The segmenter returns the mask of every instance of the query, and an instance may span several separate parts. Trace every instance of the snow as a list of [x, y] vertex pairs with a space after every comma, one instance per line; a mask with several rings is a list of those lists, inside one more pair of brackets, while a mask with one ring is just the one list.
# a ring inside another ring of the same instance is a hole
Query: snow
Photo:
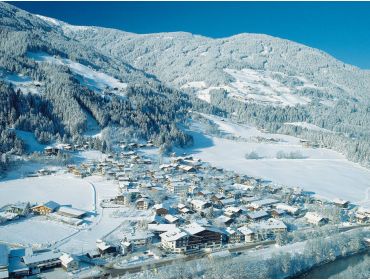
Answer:
[[15, 222], [10, 223], [0, 226], [0, 241], [12, 244], [19, 244], [27, 246], [35, 246], [35, 247], [48, 244], [52, 244], [76, 232], [74, 228], [63, 224], [55, 223], [49, 221], [43, 216], [36, 216], [31, 218]]
[[182, 89], [187, 88], [206, 88], [207, 86], [207, 84], [203, 81], [192, 81], [194, 82], [189, 82], [181, 86]]
[[[321, 149], [306, 148], [299, 144], [299, 139], [294, 137], [281, 135], [267, 134], [250, 127], [236, 124], [231, 122], [218, 120], [217, 124], [222, 124], [222, 129], [235, 136], [245, 137], [239, 141], [205, 135], [194, 128], [189, 132], [194, 138], [194, 146], [186, 149], [180, 149], [176, 151], [193, 154], [215, 166], [247, 175], [270, 180], [275, 183], [293, 187], [298, 186], [307, 191], [313, 192], [329, 199], [339, 197], [361, 205], [370, 205], [370, 174], [369, 170], [349, 161], [342, 155], [334, 151], [326, 149]], [[285, 152], [294, 151], [299, 151], [307, 158], [301, 159], [276, 159], [276, 152], [281, 150]], [[250, 136], [257, 135], [268, 138], [272, 136], [284, 140], [274, 143], [260, 143], [252, 142]], [[245, 154], [255, 150], [262, 159], [256, 160], [245, 160]]]
[[34, 177], [12, 180], [0, 181], [0, 205], [2, 206], [11, 203], [15, 203], [19, 201], [29, 201], [33, 203], [44, 203], [50, 200], [52, 200], [62, 205], [71, 205], [74, 207], [86, 210], [93, 210], [95, 206], [94, 203], [94, 191], [92, 186], [87, 182], [81, 179], [75, 178], [68, 174], [59, 174], [50, 176]]
[[30, 78], [21, 74], [15, 73], [11, 73], [3, 71], [0, 70], [0, 79], [13, 85], [16, 91], [17, 90], [19, 89], [22, 93], [27, 94], [27, 93], [36, 94], [40, 94], [40, 91], [38, 87], [36, 87], [36, 83]]
[[87, 119], [87, 129], [84, 135], [88, 137], [99, 138], [101, 138], [102, 132], [102, 131], [98, 123], [91, 114], [91, 113], [85, 111], [85, 112]]
[[305, 122], [293, 122], [289, 123], [284, 123], [287, 125], [295, 126], [304, 128], [308, 130], [318, 131], [332, 133], [332, 131], [316, 126], [316, 125]]
[[40, 15], [35, 15], [39, 18], [48, 23], [53, 25], [60, 26], [61, 24], [61, 22], [53, 18], [47, 17]]
[[45, 62], [53, 64], [62, 65], [69, 67], [71, 71], [75, 74], [81, 83], [86, 86], [92, 90], [99, 91], [105, 90], [107, 88], [113, 89], [116, 88], [118, 89], [116, 94], [121, 95], [125, 95], [120, 91], [127, 88], [127, 84], [121, 82], [117, 79], [102, 72], [97, 71], [89, 67], [77, 62], [64, 58], [58, 58], [45, 53], [40, 52], [38, 53], [29, 53], [29, 57], [33, 59], [38, 62]]
[[15, 130], [16, 132], [16, 136], [22, 140], [26, 145], [27, 150], [28, 152], [32, 152], [39, 151], [37, 152], [43, 151], [46, 146], [47, 145], [40, 144], [36, 139], [33, 133], [20, 130]]
[[243, 100], [254, 100], [260, 102], [274, 103], [274, 104], [286, 106], [293, 106], [299, 104], [305, 105], [310, 102], [309, 98], [293, 94], [293, 92], [291, 88], [278, 81], [272, 77], [272, 74], [276, 74], [276, 72], [248, 69], [236, 70], [227, 68], [223, 70], [232, 76], [236, 80], [229, 85], [234, 89], [229, 93], [234, 97]]

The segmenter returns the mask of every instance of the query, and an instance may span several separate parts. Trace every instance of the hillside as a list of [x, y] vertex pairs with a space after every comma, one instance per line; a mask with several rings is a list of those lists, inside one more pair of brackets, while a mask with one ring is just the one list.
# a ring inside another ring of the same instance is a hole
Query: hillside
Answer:
[[[40, 138], [41, 129], [24, 121], [24, 112], [17, 112], [18, 116], [10, 120], [6, 117], [5, 126], [13, 126], [17, 129], [35, 132], [38, 139], [45, 141], [58, 138], [86, 135], [88, 119], [92, 116], [101, 128], [110, 131], [108, 139], [117, 139], [123, 135], [147, 139], [152, 138], [159, 144], [184, 146], [192, 143], [191, 137], [185, 134], [182, 128], [191, 116], [191, 111], [218, 114], [242, 123], [251, 124], [274, 133], [288, 134], [309, 140], [312, 144], [330, 148], [342, 153], [349, 159], [368, 166], [370, 161], [370, 72], [344, 63], [321, 51], [291, 41], [260, 34], [241, 34], [227, 38], [214, 39], [183, 32], [148, 34], [143, 35], [98, 27], [74, 26], [54, 19], [29, 14], [4, 3], [0, 3], [0, 13], [1, 37], [5, 39], [0, 42], [2, 80], [13, 85], [12, 89], [30, 91], [34, 97], [45, 103], [46, 123], [54, 123]], [[118, 128], [119, 132], [113, 135], [110, 128]], [[290, 125], [302, 122], [306, 125]], [[34, 82], [40, 84], [35, 90]]]
[[105, 147], [115, 137], [114, 133], [137, 139], [151, 139], [160, 145], [185, 145], [192, 140], [177, 128], [176, 122], [182, 122], [190, 105], [187, 95], [165, 86], [154, 77], [122, 60], [117, 60], [106, 55], [92, 46], [88, 47], [75, 40], [66, 37], [62, 31], [36, 16], [4, 3], [0, 3], [0, 76], [1, 102], [0, 123], [1, 128], [0, 143], [0, 153], [11, 153], [22, 154], [25, 150], [24, 145], [11, 128], [23, 131], [32, 132], [40, 143], [64, 142], [69, 141], [80, 142], [85, 135], [89, 135], [88, 127], [92, 117], [101, 130], [107, 130], [105, 139], [95, 138], [91, 141], [95, 149]]

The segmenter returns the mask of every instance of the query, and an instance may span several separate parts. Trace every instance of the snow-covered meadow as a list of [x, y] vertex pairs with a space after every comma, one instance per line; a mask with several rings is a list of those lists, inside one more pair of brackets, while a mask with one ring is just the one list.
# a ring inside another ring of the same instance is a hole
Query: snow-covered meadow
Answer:
[[44, 203], [52, 200], [62, 205], [71, 205], [74, 207], [89, 211], [95, 209], [95, 203], [94, 199], [95, 193], [93, 186], [86, 181], [79, 179], [67, 174], [58, 174], [46, 176], [25, 178], [12, 180], [0, 181], [0, 205], [5, 205], [11, 203], [29, 201], [32, 203]]
[[[290, 136], [262, 132], [253, 127], [238, 124], [211, 116], [206, 116], [218, 125], [220, 130], [238, 138], [237, 140], [227, 139], [220, 137], [210, 136], [195, 130], [189, 132], [194, 136], [195, 146], [190, 148], [178, 151], [194, 154], [198, 157], [216, 166], [248, 175], [273, 181], [275, 183], [291, 186], [299, 186], [305, 190], [330, 199], [338, 197], [363, 205], [370, 205], [370, 171], [358, 165], [347, 160], [343, 155], [332, 150], [319, 148], [306, 148], [300, 144], [300, 139]], [[279, 150], [286, 153], [298, 151], [304, 157], [299, 159], [279, 159], [275, 156]], [[276, 142], [257, 142], [253, 140], [258, 136], [267, 139], [272, 138], [280, 140]], [[257, 153], [260, 159], [246, 159], [245, 155], [253, 151]]]

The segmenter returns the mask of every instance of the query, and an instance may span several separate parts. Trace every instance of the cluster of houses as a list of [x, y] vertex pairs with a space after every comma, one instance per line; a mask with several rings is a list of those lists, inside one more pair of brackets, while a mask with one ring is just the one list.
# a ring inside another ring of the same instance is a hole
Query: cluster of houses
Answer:
[[[277, 236], [296, 229], [288, 225], [297, 222], [304, 228], [322, 226], [333, 221], [319, 210], [323, 204], [336, 207], [344, 213], [353, 211], [354, 222], [363, 223], [370, 222], [370, 210], [363, 208], [352, 210], [350, 202], [338, 199], [332, 201], [316, 198], [300, 189], [276, 185], [259, 179], [227, 171], [186, 155], [180, 156], [173, 154], [163, 162], [143, 154], [141, 149], [153, 146], [152, 142], [146, 144], [128, 143], [120, 143], [121, 151], [107, 156], [102, 160], [85, 162], [79, 165], [68, 165], [68, 171], [79, 177], [99, 175], [113, 181], [119, 188], [119, 194], [101, 202], [101, 207], [122, 208], [146, 212], [139, 227], [137, 221], [126, 228], [112, 239], [107, 236], [96, 241], [96, 249], [78, 257], [53, 251], [30, 252], [26, 250], [21, 252], [9, 250], [5, 255], [4, 246], [0, 248], [0, 276], [7, 273], [12, 276], [30, 275], [49, 267], [62, 266], [68, 271], [78, 269], [79, 258], [97, 259], [105, 255], [118, 254], [123, 256], [155, 248], [166, 254], [189, 254], [201, 251], [214, 251], [218, 248], [241, 245], [266, 240], [275, 240]], [[25, 202], [5, 206], [0, 209], [0, 223], [31, 215], [43, 215], [73, 225], [80, 225], [88, 212], [73, 207], [60, 205], [52, 200], [43, 204], [35, 205]], [[51, 155], [55, 154], [55, 150], [45, 151]]]
[[28, 202], [23, 202], [12, 204], [7, 205], [3, 207], [0, 211], [0, 225], [21, 218], [31, 217], [33, 215], [41, 215], [65, 223], [76, 226], [80, 225], [84, 222], [83, 219], [89, 212], [69, 206], [63, 206], [53, 201], [49, 201], [42, 204], [38, 204], [32, 205]]
[[69, 167], [72, 173], [83, 170], [85, 174], [98, 174], [116, 182], [121, 192], [117, 196], [103, 202], [104, 207], [128, 207], [140, 210], [149, 210], [154, 214], [148, 219], [146, 228], [126, 235], [131, 237], [121, 238], [116, 242], [100, 241], [99, 250], [101, 254], [112, 251], [127, 254], [142, 246], [157, 244], [166, 252], [179, 253], [188, 253], [209, 248], [221, 247], [230, 244], [247, 243], [271, 239], [292, 229], [288, 227], [286, 221], [302, 220], [307, 227], [324, 225], [330, 222], [329, 218], [322, 213], [307, 210], [307, 205], [314, 206], [328, 203], [346, 211], [349, 205], [348, 201], [337, 199], [330, 202], [313, 197], [299, 188], [291, 188], [275, 185], [260, 179], [244, 176], [218, 168], [214, 167], [191, 156], [177, 156], [173, 154], [166, 162], [161, 164], [140, 154], [139, 149], [146, 145], [130, 144], [121, 144], [122, 152], [110, 155], [102, 161], [85, 163], [79, 166]]

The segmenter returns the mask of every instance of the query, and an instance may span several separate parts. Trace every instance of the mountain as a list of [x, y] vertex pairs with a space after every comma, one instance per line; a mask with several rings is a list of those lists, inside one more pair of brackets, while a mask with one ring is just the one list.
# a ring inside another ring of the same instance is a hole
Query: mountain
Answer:
[[[109, 56], [124, 59], [132, 65], [137, 68], [153, 74], [160, 80], [183, 89], [193, 89], [206, 96], [210, 89], [217, 88], [224, 88], [243, 101], [268, 102], [278, 105], [288, 105], [305, 104], [318, 97], [328, 104], [332, 101], [344, 98], [367, 99], [370, 88], [370, 72], [344, 63], [319, 50], [308, 47], [294, 42], [260, 34], [241, 34], [227, 38], [213, 39], [182, 32], [139, 35], [105, 28], [91, 27], [78, 28], [58, 23], [65, 35], [89, 46], [95, 46]], [[55, 26], [54, 22], [49, 22], [51, 26]]]
[[104, 141], [111, 141], [116, 134], [139, 139], [151, 139], [159, 145], [184, 145], [192, 139], [177, 128], [177, 124], [185, 118], [190, 104], [187, 95], [166, 86], [152, 75], [134, 67], [124, 60], [108, 56], [93, 46], [88, 46], [68, 37], [59, 29], [39, 17], [16, 8], [6, 3], [0, 2], [0, 102], [2, 106], [0, 112], [0, 153], [14, 152], [20, 154], [24, 152], [24, 148], [13, 129], [32, 132], [41, 143], [68, 141], [81, 142], [86, 135], [91, 135], [89, 128], [94, 121], [98, 127], [94, 127], [93, 131], [102, 130], [109, 134], [103, 139], [96, 137], [90, 141], [97, 147], [105, 146]]
[[[86, 133], [87, 121], [91, 115], [101, 128], [119, 128], [125, 131], [118, 135], [138, 134], [137, 137], [149, 138], [153, 136], [159, 144], [173, 144], [182, 145], [191, 144], [191, 140], [182, 129], [192, 115], [191, 111], [213, 113], [254, 125], [272, 132], [295, 135], [344, 153], [350, 159], [366, 165], [370, 164], [370, 72], [344, 63], [321, 51], [291, 41], [260, 34], [241, 34], [227, 38], [214, 39], [183, 32], [148, 34], [137, 34], [99, 27], [75, 26], [54, 19], [30, 14], [5, 3], [0, 3], [1, 51], [0, 66], [3, 70], [3, 80], [9, 81], [18, 88], [26, 87], [28, 91], [36, 91], [29, 83], [34, 80], [40, 82], [43, 94], [36, 95], [52, 107], [50, 118], [64, 129], [54, 129], [53, 135], [72, 137]], [[30, 131], [35, 131], [35, 125], [19, 125], [20, 120], [3, 121]], [[66, 101], [70, 110], [64, 112]], [[313, 125], [321, 129], [309, 129]], [[304, 125], [290, 125], [297, 122]]]

